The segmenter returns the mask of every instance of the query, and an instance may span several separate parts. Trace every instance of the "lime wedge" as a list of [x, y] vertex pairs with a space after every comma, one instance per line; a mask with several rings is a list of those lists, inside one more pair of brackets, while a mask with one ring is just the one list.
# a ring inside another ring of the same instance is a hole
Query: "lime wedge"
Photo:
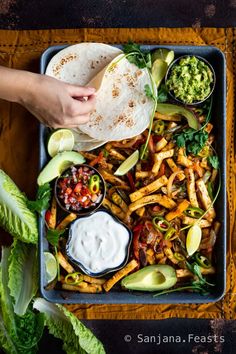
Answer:
[[47, 284], [48, 284], [54, 280], [57, 276], [57, 263], [56, 259], [52, 253], [48, 252], [44, 252], [44, 256], [46, 272], [46, 276]]
[[160, 48], [156, 50], [155, 50], [152, 55], [152, 61], [153, 63], [156, 59], [160, 59], [166, 62], [169, 67], [170, 63], [174, 60], [174, 52], [173, 50], [169, 50], [165, 48]]
[[73, 149], [74, 143], [74, 136], [71, 130], [67, 129], [59, 129], [55, 131], [54, 131], [49, 138], [47, 147], [49, 155], [53, 158], [57, 153], [65, 151], [70, 151]]
[[189, 256], [191, 256], [198, 250], [201, 240], [202, 235], [202, 231], [199, 225], [196, 222], [189, 230], [186, 239], [186, 249]]
[[164, 60], [160, 59], [156, 59], [152, 65], [151, 73], [154, 81], [157, 87], [158, 88], [161, 82], [165, 76], [165, 75], [167, 71], [168, 65]]
[[125, 175], [131, 168], [135, 166], [138, 161], [139, 157], [139, 150], [137, 150], [129, 156], [119, 167], [115, 172], [114, 175], [121, 176]]

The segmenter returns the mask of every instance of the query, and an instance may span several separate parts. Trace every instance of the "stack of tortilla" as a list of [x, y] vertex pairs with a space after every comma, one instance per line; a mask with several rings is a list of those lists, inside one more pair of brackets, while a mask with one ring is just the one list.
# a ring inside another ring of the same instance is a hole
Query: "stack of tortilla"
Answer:
[[91, 112], [89, 122], [79, 126], [73, 130], [75, 138], [75, 149], [79, 151], [90, 151], [102, 145], [108, 141], [120, 140], [132, 138], [142, 132], [148, 127], [153, 108], [153, 103], [152, 99], [148, 98], [145, 93], [145, 85], [152, 86], [151, 78], [147, 68], [141, 69], [127, 60], [124, 54], [119, 48], [101, 43], [80, 43], [66, 48], [57, 53], [51, 60], [48, 65], [46, 70], [46, 74], [65, 82], [82, 86], [90, 86], [95, 87], [97, 91], [96, 98], [96, 108]]

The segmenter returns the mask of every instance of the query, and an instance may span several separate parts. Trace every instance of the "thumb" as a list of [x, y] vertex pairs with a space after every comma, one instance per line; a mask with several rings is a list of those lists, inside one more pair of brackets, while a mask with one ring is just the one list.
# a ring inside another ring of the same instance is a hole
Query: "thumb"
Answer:
[[85, 87], [79, 86], [68, 84], [67, 86], [70, 96], [75, 98], [80, 97], [87, 97], [94, 94], [96, 90], [92, 87]]

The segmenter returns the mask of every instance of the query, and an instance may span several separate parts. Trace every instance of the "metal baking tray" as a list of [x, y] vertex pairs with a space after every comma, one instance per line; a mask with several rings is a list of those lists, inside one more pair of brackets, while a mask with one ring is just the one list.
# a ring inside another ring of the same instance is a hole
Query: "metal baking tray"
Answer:
[[[216, 269], [215, 286], [213, 291], [210, 295], [204, 296], [197, 293], [184, 293], [179, 292], [167, 294], [159, 297], [153, 297], [153, 293], [143, 292], [132, 292], [111, 290], [110, 292], [99, 294], [86, 294], [75, 292], [70, 292], [63, 290], [45, 290], [45, 281], [44, 258], [43, 252], [49, 249], [48, 243], [45, 237], [45, 229], [43, 217], [39, 217], [39, 249], [40, 271], [40, 290], [42, 295], [46, 300], [57, 303], [65, 303], [70, 304], [74, 303], [81, 304], [158, 304], [165, 303], [169, 304], [188, 303], [202, 303], [215, 302], [221, 299], [224, 295], [226, 282], [226, 203], [226, 70], [224, 54], [218, 49], [212, 46], [173, 46], [151, 45], [143, 45], [141, 48], [151, 50], [161, 48], [166, 48], [174, 50], [176, 57], [186, 54], [202, 56], [210, 62], [216, 73], [216, 83], [213, 100], [212, 122], [214, 125], [214, 132], [216, 136], [216, 148], [220, 161], [222, 186], [218, 197], [215, 206], [217, 214], [217, 218], [222, 224], [220, 232], [215, 247]], [[40, 147], [40, 160], [39, 164], [40, 170], [46, 164], [49, 158], [46, 149], [46, 142], [48, 130], [45, 126], [40, 125], [39, 141]], [[44, 75], [47, 65], [50, 60], [57, 52], [67, 46], [51, 46], [42, 54], [40, 62], [40, 73]]]

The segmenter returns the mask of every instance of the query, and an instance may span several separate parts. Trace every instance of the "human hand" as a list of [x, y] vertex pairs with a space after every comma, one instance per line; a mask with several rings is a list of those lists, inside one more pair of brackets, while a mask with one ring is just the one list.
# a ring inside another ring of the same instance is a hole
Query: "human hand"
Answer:
[[34, 115], [44, 124], [53, 128], [66, 127], [71, 128], [76, 127], [81, 124], [86, 123], [89, 119], [89, 113], [95, 108], [95, 88], [83, 87], [68, 84], [48, 76], [29, 73], [29, 81], [25, 88], [20, 96], [19, 102]]

